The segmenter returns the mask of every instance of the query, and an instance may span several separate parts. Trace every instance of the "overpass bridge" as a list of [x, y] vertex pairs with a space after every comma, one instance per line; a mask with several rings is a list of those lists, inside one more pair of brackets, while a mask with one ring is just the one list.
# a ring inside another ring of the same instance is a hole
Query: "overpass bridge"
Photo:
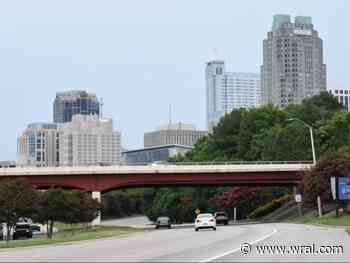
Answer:
[[22, 178], [38, 189], [47, 189], [52, 187], [56, 187], [81, 190], [92, 192], [93, 197], [100, 200], [102, 193], [117, 189], [129, 187], [180, 186], [281, 186], [294, 186], [300, 183], [304, 172], [312, 168], [313, 164], [309, 162], [254, 162], [217, 163], [212, 162], [208, 163], [175, 163], [151, 165], [123, 166], [96, 166], [74, 167], [36, 167], [14, 168], [0, 168], [0, 180], [7, 178]]
[[241, 162], [237, 163], [184, 163], [153, 165], [125, 166], [95, 166], [73, 167], [37, 167], [15, 168], [0, 168], [0, 180], [6, 178], [23, 178], [36, 188], [43, 189], [53, 187], [57, 187], [86, 190], [91, 191], [105, 192], [119, 188], [132, 187], [159, 186], [176, 186], [227, 185], [263, 186], [286, 185], [295, 185], [299, 183], [302, 177], [302, 173], [312, 167], [312, 163], [302, 162], [266, 162], [264, 163]]

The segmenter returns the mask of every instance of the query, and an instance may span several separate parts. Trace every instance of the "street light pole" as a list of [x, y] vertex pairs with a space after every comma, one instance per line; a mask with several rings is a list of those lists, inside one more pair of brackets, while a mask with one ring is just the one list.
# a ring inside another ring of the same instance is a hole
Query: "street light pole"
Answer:
[[301, 123], [308, 128], [309, 128], [311, 144], [312, 149], [313, 161], [313, 165], [316, 165], [316, 156], [314, 143], [313, 130], [312, 126], [297, 118], [291, 118], [286, 120], [287, 121], [297, 121]]
[[312, 148], [313, 160], [313, 164], [316, 165], [316, 157], [314, 143], [313, 133], [313, 129], [310, 125], [309, 127], [310, 132], [311, 144]]

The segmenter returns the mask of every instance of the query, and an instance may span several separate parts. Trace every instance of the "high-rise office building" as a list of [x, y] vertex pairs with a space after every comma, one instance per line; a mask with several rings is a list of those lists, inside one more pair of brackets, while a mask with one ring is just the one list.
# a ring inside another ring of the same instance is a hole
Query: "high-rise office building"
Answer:
[[225, 63], [223, 60], [215, 59], [206, 63], [206, 112], [207, 126], [209, 130], [219, 122], [220, 118], [234, 109], [245, 108], [252, 108], [260, 106], [261, 100], [260, 75], [253, 73], [248, 73], [226, 72], [225, 69]]
[[56, 124], [48, 123], [34, 123], [29, 125], [23, 133], [18, 139], [17, 148], [17, 166], [35, 166], [39, 167], [58, 166], [59, 162], [59, 136]]
[[121, 134], [118, 132], [113, 130], [113, 124], [112, 119], [99, 119], [97, 115], [82, 115], [78, 114], [73, 116], [72, 121], [64, 124], [60, 128], [60, 135], [59, 146], [60, 158], [59, 162], [60, 166], [74, 166], [97, 165], [109, 165], [120, 164], [121, 158]]
[[78, 91], [72, 90], [74, 91], [60, 92], [56, 93], [56, 97], [54, 101], [54, 123], [63, 123], [72, 121], [72, 116], [76, 114], [89, 115], [95, 115], [99, 116], [100, 112], [100, 105], [98, 100], [95, 94], [84, 91]]
[[168, 145], [184, 145], [191, 146], [195, 144], [201, 137], [207, 135], [207, 131], [197, 130], [193, 125], [189, 124], [178, 123], [176, 124], [172, 124], [166, 125], [159, 127], [156, 131], [150, 132], [144, 134], [144, 147], [148, 147]]
[[322, 91], [326, 91], [326, 66], [323, 60], [323, 45], [322, 40], [313, 26], [311, 17], [299, 16], [295, 17], [295, 21], [291, 23], [291, 17], [288, 15], [275, 15], [273, 19], [272, 31], [268, 32], [267, 37], [263, 42], [263, 65], [261, 66], [262, 96], [263, 104], [272, 104], [284, 108], [291, 104], [300, 104], [304, 98], [316, 95]]
[[331, 88], [333, 89], [329, 89], [329, 93], [333, 95], [338, 101], [340, 103], [344, 106], [347, 111], [350, 111], [350, 89], [336, 88]]
[[95, 115], [81, 115], [77, 114], [72, 117], [72, 121], [64, 124], [40, 123], [29, 124], [28, 127], [18, 139], [17, 156], [17, 166], [35, 166], [39, 167], [62, 166], [108, 165], [120, 164], [121, 158], [121, 136], [119, 132], [113, 130], [113, 124], [111, 119], [100, 119]]

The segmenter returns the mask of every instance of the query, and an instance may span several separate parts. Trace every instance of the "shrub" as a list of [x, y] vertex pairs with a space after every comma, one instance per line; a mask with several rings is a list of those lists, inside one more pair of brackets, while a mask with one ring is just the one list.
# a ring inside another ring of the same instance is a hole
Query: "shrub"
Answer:
[[257, 208], [251, 213], [249, 214], [249, 218], [253, 219], [260, 218], [272, 212], [291, 200], [292, 200], [292, 195], [288, 195], [285, 195], [266, 204]]
[[323, 204], [329, 204], [334, 202], [331, 193], [330, 178], [333, 176], [349, 176], [350, 172], [350, 155], [349, 150], [345, 148], [334, 153], [330, 153], [322, 157], [317, 166], [312, 169], [304, 174], [302, 184], [302, 188], [304, 196], [304, 204], [309, 207], [317, 207], [317, 196], [320, 196]]

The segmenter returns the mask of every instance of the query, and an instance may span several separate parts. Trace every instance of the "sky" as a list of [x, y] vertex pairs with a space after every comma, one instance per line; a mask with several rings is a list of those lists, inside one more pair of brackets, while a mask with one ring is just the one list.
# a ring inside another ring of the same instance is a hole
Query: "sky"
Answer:
[[249, 72], [258, 72], [262, 61], [262, 42], [271, 27], [273, 14], [284, 14], [312, 16], [314, 24], [324, 42], [324, 57], [327, 68], [328, 87], [350, 88], [349, 62], [350, 58], [350, 36], [348, 32], [350, 21], [350, 0], [295, 0], [291, 1], [273, 0], [126, 0], [94, 0], [61, 0], [57, 1], [37, 0], [0, 0], [0, 115], [1, 119], [0, 144], [0, 160], [16, 160], [17, 138], [30, 122], [53, 122], [53, 101], [57, 91], [84, 90], [96, 93], [104, 101], [103, 112], [104, 116], [113, 118], [115, 128], [122, 132], [122, 146], [127, 149], [143, 147], [143, 132], [151, 131], [160, 125], [168, 123], [170, 103], [172, 110], [172, 122], [193, 123], [198, 129], [205, 129], [205, 65], [215, 49], [226, 62], [228, 71]]

